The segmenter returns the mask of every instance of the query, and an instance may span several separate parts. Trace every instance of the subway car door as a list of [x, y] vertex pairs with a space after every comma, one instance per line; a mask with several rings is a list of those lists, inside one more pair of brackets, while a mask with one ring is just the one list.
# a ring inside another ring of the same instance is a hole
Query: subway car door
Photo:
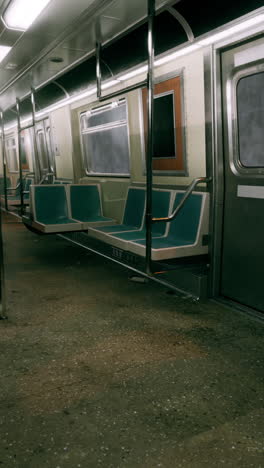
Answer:
[[221, 57], [224, 153], [224, 206], [222, 256], [221, 284], [220, 288], [222, 296], [245, 306], [264, 312], [264, 38], [223, 52]]
[[53, 146], [52, 142], [51, 133], [51, 129], [50, 122], [48, 118], [44, 119], [36, 124], [36, 139], [37, 149], [38, 163], [40, 170], [41, 176], [44, 176], [46, 174], [55, 174], [55, 166]]

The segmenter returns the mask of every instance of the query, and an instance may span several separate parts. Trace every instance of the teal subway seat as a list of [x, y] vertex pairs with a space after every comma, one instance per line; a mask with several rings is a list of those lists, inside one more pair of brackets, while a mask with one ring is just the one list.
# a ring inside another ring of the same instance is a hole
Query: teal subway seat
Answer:
[[[12, 188], [9, 187], [8, 191], [7, 200], [8, 205], [21, 205], [20, 186], [21, 186], [20, 179], [18, 179], [16, 187]], [[23, 185], [23, 189], [24, 193], [23, 198], [24, 204], [29, 204], [29, 193], [30, 185], [32, 184], [33, 180], [32, 178], [26, 177], [22, 180]], [[1, 198], [1, 202], [3, 203], [5, 202], [5, 198], [3, 195]]]
[[[105, 242], [109, 243], [114, 246], [120, 248], [124, 250], [128, 249], [129, 242], [135, 240], [145, 238], [146, 236], [145, 218], [144, 216], [142, 226], [138, 229], [129, 232], [129, 230], [117, 233], [112, 233], [105, 237]], [[165, 217], [169, 214], [171, 207], [171, 201], [172, 191], [169, 190], [153, 189], [152, 201], [153, 203], [153, 217]], [[157, 238], [164, 236], [167, 228], [166, 223], [158, 223], [152, 226], [152, 236]]]
[[116, 220], [103, 216], [102, 209], [101, 193], [99, 184], [94, 184], [84, 185], [74, 184], [72, 185], [68, 185], [66, 189], [67, 190], [70, 210], [70, 217], [82, 223], [84, 229], [96, 225], [96, 226], [113, 225]]
[[[4, 195], [4, 176], [0, 176], [0, 195]], [[6, 179], [6, 187], [9, 188], [10, 188], [11, 182], [10, 184], [10, 179], [8, 176]]]
[[113, 240], [113, 234], [124, 232], [133, 232], [133, 231], [137, 232], [143, 228], [145, 207], [146, 194], [144, 189], [140, 187], [129, 187], [126, 200], [124, 211], [123, 219], [121, 224], [113, 224], [109, 226], [96, 227], [87, 229], [90, 236], [107, 243], [112, 243], [111, 240]]
[[69, 213], [67, 199], [66, 190], [64, 185], [33, 185], [30, 190], [31, 200], [31, 211], [32, 209], [31, 217], [27, 216], [22, 216], [22, 221], [27, 225], [43, 233], [55, 233], [84, 230], [83, 229], [82, 223], [74, 220], [69, 217]]
[[[193, 193], [187, 200], [175, 219], [169, 223], [167, 231], [165, 235], [161, 237], [152, 239], [152, 259], [155, 261], [180, 257], [205, 254], [208, 252], [208, 246], [204, 244], [203, 240], [208, 233], [208, 219], [209, 197], [209, 193]], [[146, 240], [142, 235], [142, 238], [128, 242], [127, 249], [133, 253], [144, 257], [146, 253]], [[185, 193], [176, 191], [174, 204], [172, 212], [174, 211], [180, 202]]]

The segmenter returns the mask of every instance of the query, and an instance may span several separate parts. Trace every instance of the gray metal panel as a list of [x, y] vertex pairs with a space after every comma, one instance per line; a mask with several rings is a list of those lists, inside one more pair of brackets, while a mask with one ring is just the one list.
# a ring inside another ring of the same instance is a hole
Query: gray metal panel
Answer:
[[[264, 221], [263, 217], [264, 201], [262, 197], [264, 186], [264, 173], [255, 169], [244, 170], [238, 163], [237, 147], [235, 143], [237, 137], [236, 128], [236, 121], [234, 109], [236, 90], [236, 70], [234, 70], [234, 55], [237, 50], [235, 48], [224, 53], [222, 57], [223, 100], [224, 134], [225, 191], [223, 229], [223, 247], [221, 293], [222, 295], [239, 303], [264, 312], [263, 270], [264, 260], [263, 240], [264, 236]], [[250, 70], [251, 73], [260, 72], [259, 68], [255, 69], [250, 65], [244, 65], [244, 71]], [[241, 67], [237, 70], [241, 71]]]

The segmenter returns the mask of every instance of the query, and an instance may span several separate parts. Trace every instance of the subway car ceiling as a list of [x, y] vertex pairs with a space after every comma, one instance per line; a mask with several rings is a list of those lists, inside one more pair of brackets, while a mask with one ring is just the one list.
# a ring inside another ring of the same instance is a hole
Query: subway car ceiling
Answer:
[[[5, 28], [2, 23], [1, 42], [13, 48], [0, 65], [0, 107], [4, 112], [4, 123], [9, 125], [16, 121], [16, 111], [15, 102], [16, 98], [21, 98], [21, 114], [24, 119], [31, 113], [30, 90], [33, 85], [35, 89], [36, 109], [40, 111], [56, 103], [90, 88], [94, 88], [96, 81], [96, 70], [95, 47], [97, 40], [102, 44], [101, 61], [102, 81], [109, 79], [146, 61], [147, 57], [147, 25], [146, 21], [147, 1], [135, 0], [131, 2], [117, 1], [79, 0], [70, 3], [63, 0], [52, 0], [40, 16], [26, 32], [16, 31]], [[234, 0], [215, 2], [204, 0], [195, 3], [187, 0], [174, 1], [156, 0], [156, 11], [154, 43], [156, 56], [172, 49], [183, 47], [205, 35], [263, 7], [263, 1], [257, 0], [249, 2], [245, 0], [238, 2]], [[0, 3], [0, 13], [4, 12], [7, 3], [5, 0]]]

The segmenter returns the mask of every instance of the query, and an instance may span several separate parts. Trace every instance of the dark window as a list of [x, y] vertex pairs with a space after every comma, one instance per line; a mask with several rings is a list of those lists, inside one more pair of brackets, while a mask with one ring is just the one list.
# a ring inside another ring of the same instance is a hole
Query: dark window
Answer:
[[238, 130], [238, 139], [239, 157], [241, 164], [245, 167], [264, 167], [264, 72], [247, 76], [240, 79], [237, 85], [237, 108]]
[[153, 154], [154, 158], [164, 158], [175, 157], [175, 133], [174, 114], [174, 110], [173, 95], [171, 92], [170, 94], [158, 96], [155, 96], [154, 103], [154, 150]]
[[15, 138], [8, 138], [6, 141], [6, 157], [8, 169], [10, 173], [14, 172], [18, 172], [18, 164], [17, 151], [16, 142]]

